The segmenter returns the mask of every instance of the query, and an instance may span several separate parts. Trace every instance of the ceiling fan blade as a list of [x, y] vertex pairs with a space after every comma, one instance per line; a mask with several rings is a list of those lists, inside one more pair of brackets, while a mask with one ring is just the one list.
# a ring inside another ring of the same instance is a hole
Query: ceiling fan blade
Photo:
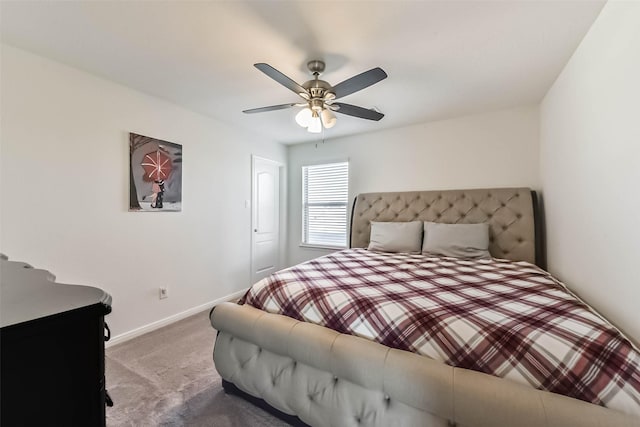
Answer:
[[387, 75], [381, 68], [377, 67], [350, 78], [340, 83], [333, 87], [333, 91], [336, 95], [336, 99], [346, 96], [370, 86], [386, 78]]
[[242, 111], [245, 113], [250, 114], [264, 112], [278, 110], [284, 109], [296, 106], [297, 104], [293, 103], [289, 103], [287, 104], [283, 104], [264, 107], [245, 110]]
[[353, 105], [343, 103], [335, 102], [331, 105], [340, 107], [335, 111], [339, 113], [370, 120], [377, 121], [381, 120], [385, 115], [376, 111]]
[[255, 63], [254, 66], [268, 76], [282, 85], [299, 95], [302, 93], [307, 93], [307, 90], [293, 80], [282, 73], [268, 64], [264, 63]]

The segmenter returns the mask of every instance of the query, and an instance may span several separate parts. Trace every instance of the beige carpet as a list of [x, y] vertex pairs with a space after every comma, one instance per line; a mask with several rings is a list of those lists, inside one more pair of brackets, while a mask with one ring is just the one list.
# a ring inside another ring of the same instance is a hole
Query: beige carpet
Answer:
[[217, 427], [244, 426], [260, 426], [279, 427], [288, 425], [238, 397], [225, 394], [221, 386], [221, 380], [213, 365], [212, 352], [216, 332], [209, 323], [208, 312], [203, 312], [160, 329], [106, 349], [106, 382], [108, 391], [114, 402], [114, 406], [107, 409], [107, 426], [213, 426]]

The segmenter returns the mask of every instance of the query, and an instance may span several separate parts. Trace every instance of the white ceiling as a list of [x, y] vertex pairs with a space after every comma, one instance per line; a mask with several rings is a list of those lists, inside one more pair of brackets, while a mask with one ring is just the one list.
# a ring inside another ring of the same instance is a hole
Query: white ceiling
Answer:
[[305, 63], [312, 59], [325, 59], [328, 68], [321, 78], [334, 85], [358, 73], [380, 65], [389, 75], [388, 79], [340, 100], [368, 108], [376, 107], [386, 115], [379, 123], [338, 114], [337, 126], [325, 132], [325, 139], [539, 102], [574, 51], [603, 6], [604, 1], [262, 1], [80, 1], [1, 1], [0, 22], [2, 41], [79, 68], [237, 126], [248, 128], [279, 142], [292, 143], [319, 139], [294, 123], [295, 108], [246, 116], [243, 109], [300, 101], [295, 95], [253, 67], [252, 63], [267, 62], [299, 83], [309, 79]]

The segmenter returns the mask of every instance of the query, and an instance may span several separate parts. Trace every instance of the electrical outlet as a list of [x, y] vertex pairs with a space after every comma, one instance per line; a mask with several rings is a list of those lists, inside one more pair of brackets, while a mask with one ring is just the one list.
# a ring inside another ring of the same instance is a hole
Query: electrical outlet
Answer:
[[168, 288], [166, 287], [160, 287], [159, 290], [159, 298], [162, 299], [168, 298]]

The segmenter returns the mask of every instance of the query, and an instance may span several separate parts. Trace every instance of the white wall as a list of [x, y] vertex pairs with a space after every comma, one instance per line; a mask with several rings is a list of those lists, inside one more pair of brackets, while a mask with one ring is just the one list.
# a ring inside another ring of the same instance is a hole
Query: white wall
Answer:
[[[59, 282], [93, 285], [108, 291], [113, 297], [113, 312], [107, 318], [115, 336], [233, 293], [250, 285], [250, 211], [243, 202], [251, 198], [251, 153], [286, 163], [286, 151], [283, 145], [264, 140], [261, 136], [234, 129], [214, 120], [161, 100], [14, 48], [2, 44], [1, 105], [1, 251], [11, 257], [54, 272]], [[179, 213], [128, 213], [129, 131], [183, 144], [183, 211]], [[169, 299], [158, 300], [159, 285], [169, 285]]]
[[640, 338], [640, 273], [639, 268], [640, 255], [640, 2], [612, 2], [607, 4], [541, 104], [541, 177], [546, 213], [549, 269], [603, 314], [638, 342]]
[[365, 192], [498, 187], [530, 187], [535, 188], [539, 187], [538, 146], [539, 117], [537, 105], [501, 111], [341, 138], [317, 144], [311, 143], [289, 146], [289, 265], [329, 253], [328, 251], [300, 247], [301, 237], [301, 169], [303, 165], [327, 161], [350, 159], [350, 203], [357, 194]]

